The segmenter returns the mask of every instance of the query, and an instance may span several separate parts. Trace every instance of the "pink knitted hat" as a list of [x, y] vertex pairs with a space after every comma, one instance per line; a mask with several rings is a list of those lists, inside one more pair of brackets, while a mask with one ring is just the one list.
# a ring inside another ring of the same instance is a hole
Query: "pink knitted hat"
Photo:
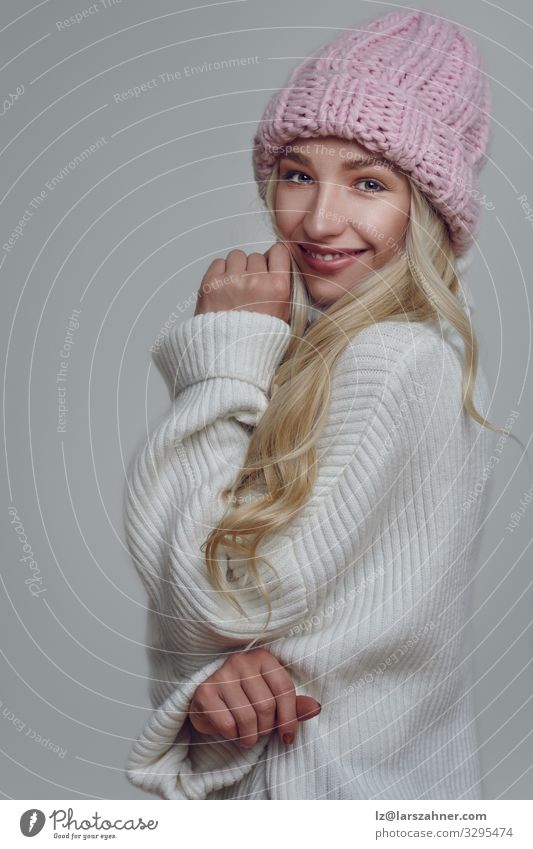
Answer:
[[484, 162], [489, 139], [490, 115], [490, 93], [487, 80], [481, 68], [479, 51], [459, 26], [424, 11], [393, 11], [344, 33], [316, 50], [292, 72], [286, 85], [270, 99], [253, 140], [253, 167], [261, 198], [265, 197], [266, 182], [284, 145], [299, 137], [312, 138], [332, 135], [357, 142], [372, 151], [380, 154], [407, 174], [432, 203], [448, 224], [456, 256], [464, 254], [475, 239], [479, 228], [478, 173]]

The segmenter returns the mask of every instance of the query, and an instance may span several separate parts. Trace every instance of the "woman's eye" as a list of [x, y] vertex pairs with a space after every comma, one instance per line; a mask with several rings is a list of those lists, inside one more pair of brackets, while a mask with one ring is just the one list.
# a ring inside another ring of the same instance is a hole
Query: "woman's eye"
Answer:
[[[366, 184], [368, 188], [362, 189], [367, 193], [373, 193], [385, 190], [385, 187], [377, 180], [370, 178], [359, 179], [355, 185]], [[303, 184], [299, 179], [293, 179], [301, 177], [306, 178], [305, 182], [311, 179], [308, 175], [303, 172], [295, 170], [289, 170], [282, 176], [281, 180], [288, 182], [292, 182], [296, 184]]]
[[301, 176], [305, 177], [309, 176], [305, 174], [302, 172], [293, 170], [289, 170], [282, 178], [283, 180], [289, 182], [299, 182], [292, 179], [295, 176]]
[[373, 192], [380, 191], [384, 190], [384, 186], [376, 180], [369, 178], [365, 178], [357, 181], [356, 185], [361, 184], [371, 184], [370, 188], [365, 189], [364, 191], [369, 192]]

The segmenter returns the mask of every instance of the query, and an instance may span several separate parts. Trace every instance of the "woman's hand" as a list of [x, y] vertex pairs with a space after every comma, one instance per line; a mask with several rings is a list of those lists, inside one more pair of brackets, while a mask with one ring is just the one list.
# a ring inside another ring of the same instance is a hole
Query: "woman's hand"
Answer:
[[245, 310], [269, 314], [282, 319], [288, 323], [290, 319], [290, 252], [281, 242], [273, 244], [264, 254], [254, 253], [248, 255], [240, 249], [231, 250], [225, 259], [218, 258], [212, 261], [201, 282], [194, 315], [225, 310]]
[[231, 654], [226, 662], [212, 675], [198, 686], [190, 703], [188, 717], [193, 727], [202, 734], [219, 734], [244, 746], [253, 746], [261, 736], [268, 735], [277, 725], [281, 741], [292, 744], [298, 722], [312, 718], [320, 712], [320, 704], [312, 697], [296, 695], [294, 685], [287, 671], [272, 654], [261, 646], [248, 652], [238, 652]]

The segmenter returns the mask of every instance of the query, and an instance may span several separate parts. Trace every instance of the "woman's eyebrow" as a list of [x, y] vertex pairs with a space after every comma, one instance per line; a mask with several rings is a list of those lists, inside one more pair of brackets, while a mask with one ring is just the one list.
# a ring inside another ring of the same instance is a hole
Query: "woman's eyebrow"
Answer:
[[[374, 157], [351, 157], [348, 159], [344, 159], [341, 166], [341, 170], [346, 171], [359, 169], [364, 167], [383, 166], [392, 171], [396, 169], [387, 160]], [[312, 164], [308, 157], [302, 154], [295, 152], [282, 154], [281, 159], [288, 159], [309, 166]]]

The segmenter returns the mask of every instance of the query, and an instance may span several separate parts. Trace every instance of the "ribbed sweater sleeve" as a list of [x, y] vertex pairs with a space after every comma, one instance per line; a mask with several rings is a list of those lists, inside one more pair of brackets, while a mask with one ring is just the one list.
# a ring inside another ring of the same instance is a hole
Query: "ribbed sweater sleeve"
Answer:
[[165, 379], [171, 398], [176, 398], [184, 388], [209, 379], [234, 379], [256, 388], [266, 397], [257, 405], [258, 393], [248, 390], [251, 407], [255, 413], [258, 407], [263, 410], [274, 372], [288, 344], [291, 333], [289, 325], [284, 321], [270, 315], [243, 310], [235, 310], [199, 314], [173, 327], [153, 353], [153, 359]]
[[[151, 678], [149, 695], [154, 709], [128, 756], [126, 775], [134, 785], [167, 799], [203, 799], [210, 791], [235, 783], [252, 768], [268, 741], [263, 737], [249, 750], [219, 735], [209, 738], [198, 734], [186, 721], [189, 704], [197, 686], [221, 667], [229, 655], [225, 650], [203, 663], [192, 656], [183, 665], [168, 659], [169, 646], [165, 630], [165, 565], [168, 559], [173, 515], [184, 510], [187, 499], [187, 486], [179, 487], [190, 474], [192, 458], [187, 454], [191, 437], [215, 424], [226, 424], [226, 439], [223, 445], [225, 463], [236, 466], [242, 461], [248, 435], [236, 422], [254, 426], [267, 405], [271, 379], [289, 341], [290, 327], [280, 319], [241, 310], [198, 315], [173, 328], [166, 340], [153, 351], [153, 359], [166, 382], [171, 399], [175, 401], [170, 419], [154, 432], [147, 446], [133, 459], [128, 472], [125, 518], [127, 544], [150, 601], [147, 617]], [[277, 617], [280, 624], [306, 612], [301, 582], [293, 579], [278, 600]], [[207, 459], [214, 472], [222, 459], [214, 453]], [[203, 479], [205, 487], [216, 485], [216, 473], [211, 480]], [[199, 511], [196, 517], [200, 524], [209, 519]]]
[[233, 481], [245, 455], [250, 433], [242, 425], [256, 425], [267, 404], [270, 381], [291, 335], [289, 327], [279, 319], [258, 313], [231, 311], [198, 315], [175, 327], [154, 356], [173, 398], [173, 407], [130, 468], [126, 506], [126, 527], [129, 547], [150, 598], [153, 634], [153, 670], [164, 677], [152, 687], [154, 710], [130, 752], [126, 773], [133, 784], [168, 799], [203, 799], [212, 791], [238, 781], [252, 768], [270, 738], [261, 738], [250, 750], [220, 738], [190, 738], [185, 718], [194, 689], [224, 663], [228, 651], [246, 647], [252, 640], [278, 641], [315, 609], [327, 586], [346, 579], [360, 556], [367, 551], [422, 438], [429, 419], [436, 416], [441, 428], [451, 428], [458, 410], [438, 390], [434, 376], [442, 366], [445, 344], [441, 335], [422, 326], [388, 321], [361, 331], [344, 349], [331, 376], [331, 403], [321, 442], [317, 480], [310, 500], [283, 531], [265, 539], [258, 551], [278, 572], [262, 567], [261, 576], [270, 596], [273, 614], [265, 631], [266, 603], [257, 588], [246, 584], [241, 564], [228, 560], [227, 574], [248, 617], [241, 617], [209, 582], [200, 545], [225, 508], [216, 494]]

